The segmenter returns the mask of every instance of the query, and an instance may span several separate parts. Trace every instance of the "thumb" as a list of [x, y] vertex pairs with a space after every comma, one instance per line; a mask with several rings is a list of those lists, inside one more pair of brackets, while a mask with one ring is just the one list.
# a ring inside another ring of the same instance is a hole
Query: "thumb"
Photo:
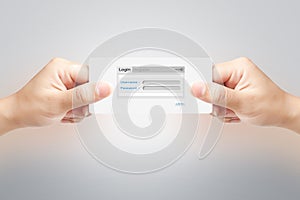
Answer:
[[111, 93], [111, 89], [110, 85], [104, 82], [99, 82], [97, 83], [88, 83], [80, 85], [69, 90], [65, 91], [67, 96], [68, 96], [68, 100], [67, 104], [68, 109], [72, 109], [84, 106], [89, 104], [94, 103], [106, 97]]
[[237, 107], [238, 100], [237, 96], [236, 91], [232, 89], [216, 83], [207, 84], [203, 82], [197, 82], [193, 84], [192, 89], [192, 94], [199, 99], [212, 104], [224, 107], [231, 109], [233, 109]]

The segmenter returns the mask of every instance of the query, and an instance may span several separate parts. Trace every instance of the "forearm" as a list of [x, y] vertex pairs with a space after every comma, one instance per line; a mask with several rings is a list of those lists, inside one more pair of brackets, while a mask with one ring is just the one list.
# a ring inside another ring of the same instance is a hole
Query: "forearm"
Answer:
[[0, 100], [0, 136], [7, 132], [8, 132], [15, 129], [19, 127], [18, 123], [16, 119], [18, 112], [15, 108], [16, 108], [17, 104], [16, 100], [15, 95], [11, 95], [11, 96], [1, 99]]
[[296, 132], [300, 134], [300, 98], [289, 94], [287, 94], [286, 101], [285, 105], [283, 107], [282, 114], [278, 114], [282, 116], [282, 122], [280, 126], [284, 128], [286, 128]]

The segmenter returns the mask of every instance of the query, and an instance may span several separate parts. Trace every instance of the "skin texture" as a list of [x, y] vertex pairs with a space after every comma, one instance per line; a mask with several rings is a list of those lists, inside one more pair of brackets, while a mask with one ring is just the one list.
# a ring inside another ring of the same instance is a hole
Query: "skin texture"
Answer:
[[[94, 103], [108, 96], [111, 92], [110, 86], [106, 83], [101, 82], [97, 83], [88, 83], [88, 67], [59, 58], [53, 59], [22, 88], [17, 92], [6, 98], [0, 99], [0, 135], [18, 128], [33, 126], [44, 126], [53, 124], [59, 122], [79, 122], [85, 117], [89, 115], [88, 108], [88, 104]], [[259, 69], [252, 61], [247, 58], [239, 58], [232, 61], [216, 64], [213, 69], [213, 77], [214, 83], [209, 85], [199, 82], [193, 84], [192, 89], [193, 95], [201, 100], [214, 104], [214, 114], [226, 122], [237, 122], [241, 121], [255, 125], [266, 126], [276, 126], [286, 128], [294, 131], [300, 133], [300, 99], [284, 91], [280, 88]]]
[[53, 124], [59, 122], [79, 122], [85, 117], [89, 115], [88, 108], [88, 104], [96, 102], [108, 96], [111, 91], [110, 86], [106, 83], [101, 82], [97, 83], [88, 83], [88, 67], [59, 58], [53, 59], [20, 90], [10, 96], [0, 100], [0, 135], [11, 130], [24, 127], [37, 126], [44, 126]]
[[[286, 128], [294, 131], [300, 133], [300, 99], [284, 91], [280, 88], [257, 67], [250, 59], [242, 57], [231, 61], [218, 64], [215, 65], [213, 69], [213, 81], [216, 83], [209, 85], [199, 82], [195, 83], [192, 87], [192, 92], [194, 96], [206, 102], [213, 103], [215, 105], [215, 114], [226, 122], [237, 122], [241, 121], [255, 125], [266, 126], [276, 126]], [[219, 116], [221, 108], [226, 111], [220, 116]]]

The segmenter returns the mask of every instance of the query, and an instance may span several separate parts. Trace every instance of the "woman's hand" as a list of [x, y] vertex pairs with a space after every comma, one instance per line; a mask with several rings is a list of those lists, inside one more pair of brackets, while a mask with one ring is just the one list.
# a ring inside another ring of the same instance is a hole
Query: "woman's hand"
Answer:
[[213, 81], [217, 84], [207, 85], [199, 82], [194, 84], [192, 88], [192, 92], [194, 96], [202, 100], [216, 105], [216, 114], [217, 116], [221, 106], [226, 108], [225, 115], [221, 116], [226, 122], [231, 122], [242, 121], [256, 125], [271, 126], [277, 126], [290, 129], [300, 133], [300, 99], [287, 93], [280, 88], [257, 67], [252, 61], [247, 58], [240, 58], [224, 63], [216, 64], [213, 70]]
[[102, 82], [96, 83], [88, 83], [88, 68], [72, 62], [60, 58], [56, 58], [52, 60], [37, 74], [20, 90], [14, 94], [6, 98], [0, 100], [0, 134], [20, 127], [37, 126], [42, 126], [52, 124], [59, 121], [66, 122], [77, 122], [89, 115], [88, 108], [88, 104], [96, 102], [106, 97], [110, 94], [110, 86], [107, 84]]

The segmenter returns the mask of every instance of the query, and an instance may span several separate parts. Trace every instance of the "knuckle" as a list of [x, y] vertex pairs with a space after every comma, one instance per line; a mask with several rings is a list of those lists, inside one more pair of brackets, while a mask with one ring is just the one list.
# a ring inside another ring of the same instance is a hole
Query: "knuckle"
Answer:
[[68, 61], [64, 59], [59, 57], [55, 57], [51, 59], [50, 62], [50, 63], [55, 65], [63, 63], [66, 63]]
[[82, 87], [78, 87], [75, 91], [74, 98], [75, 104], [83, 104], [87, 102], [88, 100], [88, 95], [86, 90]]
[[252, 69], [256, 66], [255, 65], [252, 61], [252, 60], [246, 57], [241, 57], [237, 59], [238, 64], [243, 68], [246, 69]]
[[210, 90], [210, 94], [212, 101], [212, 103], [220, 105], [224, 105], [225, 107], [226, 98], [226, 94], [224, 88], [216, 84], [212, 84], [214, 85], [211, 85]]
[[61, 61], [62, 59], [58, 57], [53, 57], [55, 58], [52, 58], [50, 62], [53, 63], [57, 63]]
[[52, 58], [49, 63], [44, 67], [47, 69], [52, 70], [58, 67], [61, 63], [60, 58]]
[[247, 57], [241, 57], [237, 59], [239, 60], [238, 61], [244, 64], [248, 64], [253, 62]]
[[68, 63], [68, 61], [62, 58], [58, 57], [54, 57], [54, 59], [53, 57], [45, 67], [46, 68], [50, 70], [57, 69], [61, 69], [62, 67], [67, 65]]
[[238, 59], [241, 61], [248, 62], [250, 59], [249, 58], [245, 56], [242, 56]]
[[225, 99], [225, 104], [227, 105], [232, 104], [229, 102], [231, 102], [233, 98], [232, 99], [232, 94], [227, 91], [225, 91], [225, 96], [224, 94], [225, 98], [224, 101]]

